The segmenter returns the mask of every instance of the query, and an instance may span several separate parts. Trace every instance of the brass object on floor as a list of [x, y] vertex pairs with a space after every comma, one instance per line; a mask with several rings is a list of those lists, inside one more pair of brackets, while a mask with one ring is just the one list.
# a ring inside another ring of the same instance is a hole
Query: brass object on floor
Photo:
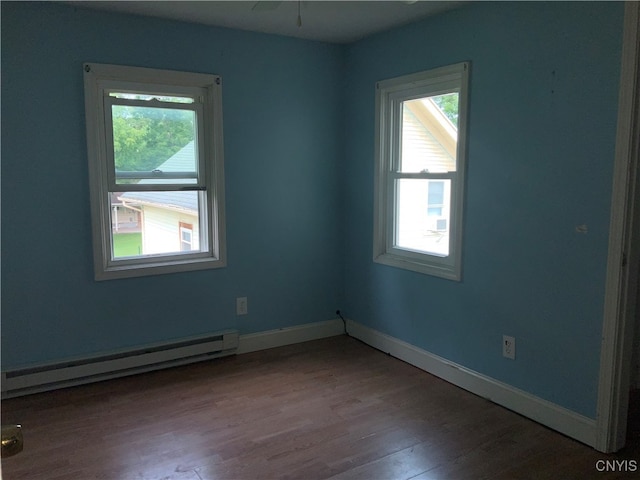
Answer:
[[23, 450], [23, 435], [21, 429], [21, 425], [12, 425], [8, 426], [2, 426], [1, 431], [1, 458], [9, 457], [15, 455]]

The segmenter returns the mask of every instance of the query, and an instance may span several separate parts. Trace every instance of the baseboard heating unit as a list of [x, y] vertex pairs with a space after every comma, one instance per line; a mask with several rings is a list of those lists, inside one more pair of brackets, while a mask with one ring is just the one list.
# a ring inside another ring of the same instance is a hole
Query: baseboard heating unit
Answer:
[[36, 365], [11, 370], [3, 371], [1, 380], [2, 398], [8, 398], [88, 383], [192, 363], [235, 354], [238, 347], [239, 336], [237, 330], [228, 330], [219, 333], [145, 346], [117, 352], [61, 362]]

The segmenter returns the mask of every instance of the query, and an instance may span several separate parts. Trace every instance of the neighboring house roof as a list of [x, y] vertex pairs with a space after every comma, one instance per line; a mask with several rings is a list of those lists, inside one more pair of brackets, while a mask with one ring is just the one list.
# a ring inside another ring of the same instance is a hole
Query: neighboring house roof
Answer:
[[[198, 192], [194, 191], [177, 191], [165, 192], [149, 191], [147, 192], [128, 192], [120, 195], [119, 197], [123, 202], [127, 202], [139, 205], [148, 205], [163, 208], [187, 211], [197, 216], [198, 210]], [[191, 141], [166, 161], [157, 168], [165, 172], [181, 172], [193, 170], [193, 161], [195, 153], [194, 142]], [[142, 183], [160, 183], [160, 180], [149, 179], [139, 181]], [[175, 183], [187, 182], [189, 180], [176, 180]]]
[[119, 197], [120, 197], [120, 193], [111, 193], [109, 194], [110, 198], [110, 204], [112, 207], [115, 206], [121, 206], [122, 204], [122, 202]]
[[[195, 156], [194, 141], [191, 141], [157, 168], [166, 172], [184, 172], [193, 171], [194, 167], [194, 160]], [[155, 180], [145, 180], [144, 183], [153, 183], [158, 182]]]
[[193, 191], [172, 191], [170, 192], [128, 192], [119, 197], [125, 202], [137, 205], [147, 205], [162, 208], [177, 210], [182, 210], [197, 216], [198, 210], [197, 192]]

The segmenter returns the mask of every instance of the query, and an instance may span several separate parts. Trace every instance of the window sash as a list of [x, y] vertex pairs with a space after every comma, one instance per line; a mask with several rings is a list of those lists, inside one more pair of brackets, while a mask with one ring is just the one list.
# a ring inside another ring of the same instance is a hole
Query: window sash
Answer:
[[[456, 252], [457, 224], [457, 198], [458, 180], [459, 176], [457, 172], [439, 173], [430, 174], [428, 173], [409, 173], [391, 172], [387, 177], [386, 191], [385, 195], [387, 201], [386, 210], [388, 217], [386, 224], [386, 230], [384, 242], [385, 248], [388, 252], [396, 255], [413, 259], [417, 259], [424, 258], [425, 255], [435, 257], [441, 262], [447, 265], [453, 265]], [[414, 251], [404, 247], [400, 247], [396, 245], [398, 221], [399, 216], [397, 203], [398, 199], [397, 190], [398, 180], [403, 179], [432, 180], [451, 180], [451, 185], [450, 189], [451, 193], [449, 216], [449, 254], [446, 256], [442, 256], [435, 253]]]
[[[389, 156], [390, 160], [388, 164], [389, 171], [394, 172], [401, 172], [402, 156], [403, 104], [405, 102], [417, 99], [452, 93], [458, 93], [460, 96], [460, 81], [455, 81], [440, 82], [432, 85], [433, 89], [425, 90], [422, 88], [416, 88], [406, 91], [401, 91], [390, 94], [388, 98], [390, 109], [390, 115], [387, 121], [387, 133], [391, 140], [389, 146]], [[455, 161], [456, 167], [459, 162], [456, 157]]]
[[[199, 248], [195, 250], [145, 254], [128, 257], [114, 257], [114, 248], [113, 243], [114, 239], [112, 231], [104, 237], [105, 244], [110, 253], [106, 263], [107, 268], [139, 266], [146, 266], [150, 261], [157, 260], [164, 262], [180, 261], [184, 260], [186, 256], [195, 260], [211, 257], [211, 246], [215, 245], [214, 240], [214, 232], [209, 229], [209, 205], [207, 192], [198, 192], [198, 212]], [[181, 233], [183, 229], [183, 225], [179, 224], [177, 232]], [[193, 244], [193, 228], [191, 232]]]
[[[162, 93], [147, 88], [136, 89], [130, 88], [116, 89], [112, 88], [103, 90], [103, 111], [105, 126], [105, 140], [107, 167], [107, 185], [110, 192], [136, 191], [171, 191], [206, 190], [206, 164], [204, 152], [204, 109], [201, 95], [193, 95], [193, 89], [189, 89], [192, 94], [184, 94], [177, 92], [168, 93], [165, 88]], [[112, 109], [113, 105], [153, 108], [171, 109], [183, 111], [193, 111], [195, 115], [195, 134], [196, 172], [164, 172], [157, 170], [136, 172], [116, 171], [115, 162]], [[147, 101], [143, 100], [117, 98], [108, 94], [112, 92], [164, 96], [179, 96], [193, 98], [195, 103], [182, 103], [162, 101], [155, 99]], [[116, 182], [123, 179], [141, 180], [148, 179], [154, 179], [179, 180], [174, 183], [138, 183], [124, 184]], [[186, 184], [178, 181], [182, 179], [193, 180], [194, 182]], [[198, 93], [202, 93], [199, 88]]]

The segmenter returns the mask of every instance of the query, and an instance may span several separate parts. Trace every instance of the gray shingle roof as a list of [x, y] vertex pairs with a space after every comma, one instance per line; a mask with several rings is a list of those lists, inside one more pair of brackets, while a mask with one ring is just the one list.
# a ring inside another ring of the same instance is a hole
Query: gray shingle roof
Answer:
[[[198, 210], [198, 192], [194, 191], [176, 191], [166, 192], [151, 191], [147, 192], [127, 192], [118, 196], [123, 200], [144, 205], [153, 205], [162, 208], [169, 208], [174, 209], [187, 210], [197, 214]], [[192, 171], [194, 167], [194, 159], [195, 155], [194, 142], [191, 141], [166, 161], [157, 168], [165, 172], [175, 172]], [[141, 183], [160, 183], [161, 180], [148, 179], [139, 181]], [[188, 183], [187, 179], [175, 180], [175, 183]]]
[[195, 214], [198, 212], [198, 192], [194, 191], [182, 191], [160, 192], [150, 191], [148, 192], [127, 192], [120, 196], [123, 200], [140, 205], [152, 205], [161, 208], [165, 208], [185, 210]]

